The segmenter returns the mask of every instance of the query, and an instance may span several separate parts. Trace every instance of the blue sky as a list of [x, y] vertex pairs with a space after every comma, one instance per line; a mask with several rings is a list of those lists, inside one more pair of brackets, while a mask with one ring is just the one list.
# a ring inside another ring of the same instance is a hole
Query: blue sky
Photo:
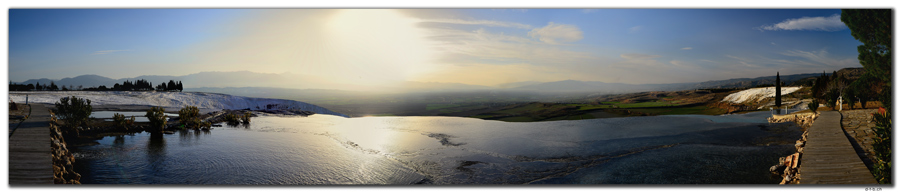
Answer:
[[114, 78], [136, 77], [142, 75], [183, 75], [207, 71], [249, 71], [267, 73], [287, 73], [319, 77], [347, 84], [386, 84], [397, 81], [448, 82], [491, 86], [510, 82], [575, 80], [629, 83], [673, 83], [769, 76], [780, 70], [781, 74], [812, 73], [858, 66], [856, 46], [860, 44], [840, 22], [838, 9], [463, 9], [340, 10], [318, 9], [105, 9], [83, 10], [53, 9], [9, 9], [9, 77], [12, 82], [40, 78], [58, 79], [86, 74], [94, 74]]

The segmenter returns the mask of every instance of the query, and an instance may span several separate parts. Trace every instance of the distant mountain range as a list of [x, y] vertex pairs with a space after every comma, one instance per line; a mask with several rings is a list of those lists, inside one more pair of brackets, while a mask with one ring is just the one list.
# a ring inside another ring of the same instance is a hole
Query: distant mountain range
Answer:
[[[203, 72], [181, 76], [160, 76], [150, 75], [131, 78], [113, 79], [96, 75], [83, 75], [75, 77], [53, 80], [44, 78], [27, 80], [22, 84], [49, 84], [52, 80], [56, 85], [91, 87], [103, 85], [110, 87], [115, 84], [129, 80], [133, 81], [142, 79], [150, 81], [154, 85], [172, 80], [183, 82], [185, 88], [248, 87], [265, 87], [295, 89], [317, 89], [363, 91], [432, 92], [430, 91], [475, 91], [496, 90], [519, 91], [558, 92], [597, 92], [610, 94], [649, 91], [669, 91], [711, 88], [732, 88], [751, 87], [764, 84], [774, 84], [776, 76], [770, 76], [754, 78], [743, 78], [692, 83], [652, 84], [637, 84], [609, 83], [597, 81], [589, 81], [567, 80], [551, 82], [518, 82], [502, 84], [495, 87], [454, 83], [416, 82], [412, 81], [398, 82], [392, 86], [367, 86], [331, 83], [325, 78], [290, 74], [258, 73], [246, 71], [238, 71], [236, 72]], [[810, 77], [818, 77], [822, 73], [810, 73], [807, 74], [782, 75], [781, 80], [787, 84]]]

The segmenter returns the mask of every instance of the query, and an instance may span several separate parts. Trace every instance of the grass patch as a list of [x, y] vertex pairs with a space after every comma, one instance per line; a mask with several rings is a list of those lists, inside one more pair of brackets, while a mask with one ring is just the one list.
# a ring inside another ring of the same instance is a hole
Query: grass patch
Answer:
[[672, 106], [676, 105], [670, 102], [662, 101], [656, 101], [654, 102], [647, 102], [635, 103], [621, 104], [615, 105], [621, 108], [639, 108], [656, 107], [661, 107]]
[[500, 119], [499, 119], [500, 121], [513, 122], [531, 122], [536, 121], [530, 117], [519, 116], [517, 117], [508, 117]]
[[709, 108], [705, 106], [694, 106], [692, 107], [681, 107], [665, 108], [643, 109], [630, 109], [637, 112], [649, 113], [659, 115], [673, 115], [692, 114], [715, 115], [722, 114], [726, 110], [715, 108]]

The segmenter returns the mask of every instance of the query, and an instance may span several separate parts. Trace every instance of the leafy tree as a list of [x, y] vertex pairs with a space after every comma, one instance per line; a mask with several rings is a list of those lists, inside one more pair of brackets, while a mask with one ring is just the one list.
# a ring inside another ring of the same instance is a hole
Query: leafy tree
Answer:
[[852, 110], [853, 107], [856, 100], [855, 101], [856, 95], [855, 90], [851, 87], [847, 87], [842, 94], [843, 99], [848, 105], [847, 110]]
[[50, 85], [49, 90], [53, 90], [54, 91], [59, 90], [58, 86], [52, 81], [51, 81]]
[[183, 86], [181, 82], [182, 81], [178, 81], [176, 88], [177, 86], [177, 90], [182, 91], [183, 91]]

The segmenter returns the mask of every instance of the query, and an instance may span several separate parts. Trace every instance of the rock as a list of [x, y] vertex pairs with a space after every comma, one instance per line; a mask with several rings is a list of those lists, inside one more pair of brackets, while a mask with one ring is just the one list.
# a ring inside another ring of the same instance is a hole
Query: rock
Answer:
[[791, 167], [792, 168], [797, 168], [799, 166], [800, 158], [800, 154], [798, 153], [796, 153], [792, 155], [793, 157], [793, 161]]
[[778, 175], [782, 175], [785, 167], [785, 166], [780, 164], [778, 165], [774, 165], [770, 167], [769, 171], [774, 174]]

